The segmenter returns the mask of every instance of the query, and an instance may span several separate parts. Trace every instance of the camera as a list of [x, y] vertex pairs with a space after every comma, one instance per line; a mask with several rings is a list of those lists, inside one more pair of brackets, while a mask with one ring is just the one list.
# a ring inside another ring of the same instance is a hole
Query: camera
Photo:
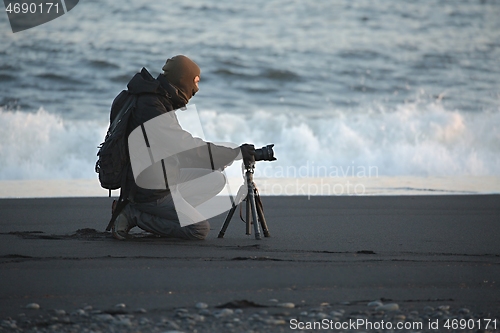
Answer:
[[274, 144], [270, 144], [259, 149], [255, 149], [255, 161], [273, 161], [277, 159], [274, 156], [274, 152], [273, 150]]

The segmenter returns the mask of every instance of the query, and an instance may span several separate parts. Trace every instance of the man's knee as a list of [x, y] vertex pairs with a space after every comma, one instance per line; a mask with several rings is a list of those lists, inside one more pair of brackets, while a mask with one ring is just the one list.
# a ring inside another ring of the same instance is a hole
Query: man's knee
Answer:
[[210, 225], [208, 221], [203, 221], [201, 222], [195, 223], [185, 227], [188, 235], [188, 238], [192, 240], [204, 240], [207, 236], [210, 230]]

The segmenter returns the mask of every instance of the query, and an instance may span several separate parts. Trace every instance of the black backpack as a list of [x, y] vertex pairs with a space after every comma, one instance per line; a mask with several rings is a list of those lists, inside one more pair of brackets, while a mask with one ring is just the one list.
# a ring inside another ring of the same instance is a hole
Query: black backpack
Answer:
[[99, 145], [97, 154], [98, 158], [95, 166], [95, 170], [98, 175], [101, 186], [109, 191], [118, 189], [123, 187], [124, 178], [126, 178], [127, 167], [129, 163], [129, 159], [127, 139], [127, 130], [128, 120], [135, 107], [137, 96], [129, 93], [128, 91], [124, 90], [116, 97], [111, 109], [110, 120], [110, 124], [104, 142]]
[[95, 170], [98, 175], [100, 183], [102, 187], [109, 190], [109, 196], [111, 196], [111, 190], [121, 189], [120, 198], [116, 206], [113, 211], [111, 220], [106, 230], [110, 230], [115, 219], [128, 202], [128, 195], [126, 187], [127, 176], [130, 166], [128, 147], [127, 128], [129, 119], [136, 107], [137, 96], [124, 89], [115, 99], [111, 108], [110, 117], [110, 124], [104, 142], [99, 145], [97, 154], [98, 158], [95, 166]]

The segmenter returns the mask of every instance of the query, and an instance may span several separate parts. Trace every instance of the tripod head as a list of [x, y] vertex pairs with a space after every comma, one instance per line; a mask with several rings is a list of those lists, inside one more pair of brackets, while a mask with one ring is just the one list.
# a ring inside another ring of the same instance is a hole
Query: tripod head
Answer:
[[255, 160], [252, 155], [252, 160], [245, 160], [243, 161], [244, 166], [244, 170], [253, 174], [255, 169]]

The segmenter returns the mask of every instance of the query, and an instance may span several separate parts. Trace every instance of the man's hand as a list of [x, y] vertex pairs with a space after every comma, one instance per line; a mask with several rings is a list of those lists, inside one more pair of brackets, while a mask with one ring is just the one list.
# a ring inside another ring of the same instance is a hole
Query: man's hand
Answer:
[[240, 146], [241, 151], [244, 162], [254, 162], [255, 149], [254, 145], [250, 144], [244, 144]]

